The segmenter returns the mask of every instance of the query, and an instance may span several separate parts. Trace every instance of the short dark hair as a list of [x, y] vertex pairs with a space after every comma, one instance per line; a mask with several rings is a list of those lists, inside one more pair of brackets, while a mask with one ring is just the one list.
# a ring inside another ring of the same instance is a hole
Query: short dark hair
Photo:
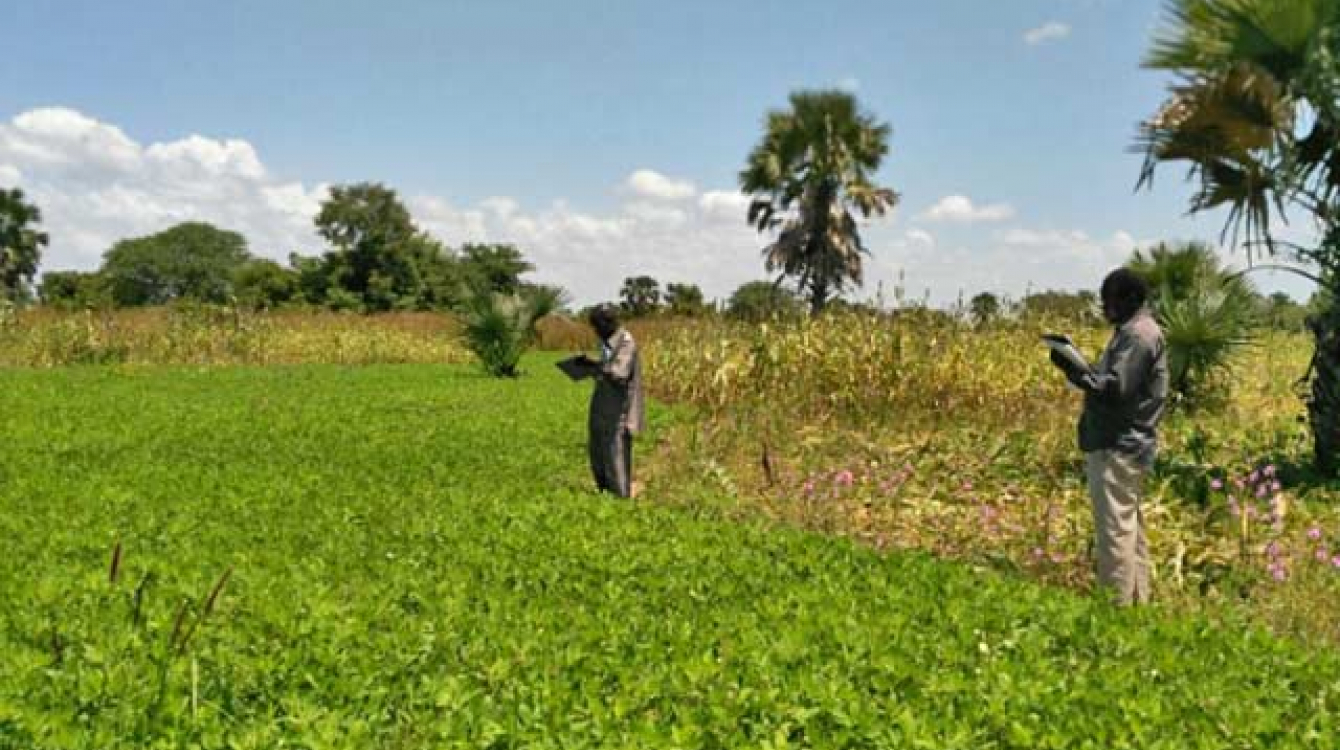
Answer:
[[619, 321], [616, 309], [612, 305], [606, 304], [602, 304], [595, 307], [589, 312], [588, 319], [591, 325], [595, 327], [604, 327], [613, 328], [619, 326]]
[[1128, 268], [1122, 267], [1113, 271], [1106, 276], [1102, 283], [1100, 293], [1103, 300], [1112, 300], [1134, 309], [1144, 304], [1150, 296], [1150, 287], [1147, 281], [1141, 276]]

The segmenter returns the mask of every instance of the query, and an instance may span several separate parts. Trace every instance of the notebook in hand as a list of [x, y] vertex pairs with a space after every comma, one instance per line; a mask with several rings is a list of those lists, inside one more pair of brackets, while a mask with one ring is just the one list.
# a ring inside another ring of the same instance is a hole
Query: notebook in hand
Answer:
[[1078, 369], [1086, 372], [1091, 369], [1089, 363], [1070, 338], [1063, 334], [1042, 334], [1042, 340], [1051, 350], [1056, 352], [1073, 366]]
[[585, 355], [577, 355], [560, 361], [555, 365], [571, 379], [575, 381], [588, 377], [594, 373], [595, 366], [595, 362]]

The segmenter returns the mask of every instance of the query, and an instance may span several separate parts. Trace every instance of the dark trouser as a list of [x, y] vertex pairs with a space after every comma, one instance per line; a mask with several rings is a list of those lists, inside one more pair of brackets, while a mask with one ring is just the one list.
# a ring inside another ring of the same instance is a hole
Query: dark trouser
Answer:
[[593, 427], [589, 431], [589, 439], [588, 448], [591, 467], [598, 489], [626, 498], [631, 496], [631, 480], [632, 436], [627, 429], [619, 428], [612, 430]]

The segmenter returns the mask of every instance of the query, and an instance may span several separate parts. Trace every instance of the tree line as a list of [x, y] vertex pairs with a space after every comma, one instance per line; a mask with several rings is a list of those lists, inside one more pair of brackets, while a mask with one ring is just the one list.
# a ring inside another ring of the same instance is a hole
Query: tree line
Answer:
[[[1329, 475], [1340, 469], [1340, 178], [1340, 75], [1334, 41], [1340, 37], [1340, 3], [1335, 0], [1170, 0], [1170, 22], [1156, 36], [1144, 65], [1171, 75], [1165, 102], [1141, 124], [1135, 146], [1147, 156], [1139, 185], [1149, 185], [1160, 166], [1176, 162], [1189, 168], [1191, 212], [1225, 208], [1225, 238], [1249, 254], [1292, 261], [1287, 269], [1311, 279], [1320, 289], [1305, 323], [1314, 340], [1307, 404], [1318, 466]], [[768, 238], [762, 252], [766, 271], [777, 278], [749, 288], [770, 303], [789, 305], [789, 295], [799, 296], [816, 315], [863, 281], [863, 261], [870, 254], [860, 235], [858, 219], [882, 215], [898, 204], [899, 193], [874, 181], [889, 146], [891, 127], [862, 109], [849, 91], [794, 91], [786, 107], [766, 113], [761, 137], [739, 174], [739, 187], [751, 198], [745, 220]], [[378, 185], [345, 186], [322, 208], [317, 227], [334, 249], [317, 258], [291, 257], [288, 269], [256, 263], [230, 277], [242, 289], [339, 307], [378, 310], [450, 307], [489, 274], [473, 266], [467, 251], [452, 252], [415, 227], [393, 193]], [[0, 191], [0, 291], [13, 300], [26, 294], [47, 236], [35, 229], [41, 214], [16, 190]], [[1236, 292], [1222, 284], [1197, 287], [1199, 294], [1161, 302], [1164, 322], [1187, 321], [1222, 352], [1236, 344]], [[105, 267], [96, 278], [56, 277], [45, 296], [133, 293], [153, 285], [134, 263], [118, 284]], [[1311, 218], [1319, 239], [1302, 246], [1284, 239], [1277, 228], [1292, 214]], [[640, 313], [654, 304], [651, 285], [634, 276], [625, 304]], [[139, 238], [110, 250], [106, 261], [152, 253], [153, 238]], [[523, 292], [550, 301], [556, 290], [519, 286], [508, 296], [499, 291], [466, 299], [512, 299]], [[1276, 320], [1296, 320], [1299, 314], [1276, 296], [1265, 304]], [[1000, 310], [1000, 300], [978, 295], [970, 308], [983, 319]], [[224, 236], [210, 242], [239, 265], [236, 240]], [[525, 262], [513, 248], [500, 256], [512, 264]], [[667, 289], [669, 304], [692, 297]], [[210, 285], [186, 271], [189, 284]]]

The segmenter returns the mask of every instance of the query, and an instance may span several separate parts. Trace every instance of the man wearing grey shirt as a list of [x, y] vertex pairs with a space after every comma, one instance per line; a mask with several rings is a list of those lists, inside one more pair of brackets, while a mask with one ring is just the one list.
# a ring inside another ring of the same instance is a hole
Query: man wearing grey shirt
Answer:
[[600, 340], [601, 358], [600, 362], [589, 361], [589, 373], [596, 381], [590, 404], [588, 424], [588, 449], [591, 467], [598, 489], [626, 498], [632, 496], [632, 439], [644, 426], [644, 413], [640, 360], [636, 344], [631, 334], [620, 325], [613, 308], [603, 305], [592, 311], [590, 321]]
[[1146, 306], [1149, 290], [1146, 281], [1124, 267], [1109, 274], [1102, 283], [1101, 294], [1104, 317], [1117, 328], [1097, 364], [1084, 370], [1053, 351], [1051, 360], [1064, 371], [1069, 381], [1084, 392], [1084, 406], [1079, 425], [1079, 445], [1086, 457], [1086, 477], [1095, 520], [1099, 585], [1112, 588], [1116, 602], [1121, 606], [1149, 601], [1149, 560], [1140, 502], [1142, 480], [1153, 464], [1157, 446], [1157, 426], [1163, 414], [1168, 390], [1168, 372], [1163, 334]]

